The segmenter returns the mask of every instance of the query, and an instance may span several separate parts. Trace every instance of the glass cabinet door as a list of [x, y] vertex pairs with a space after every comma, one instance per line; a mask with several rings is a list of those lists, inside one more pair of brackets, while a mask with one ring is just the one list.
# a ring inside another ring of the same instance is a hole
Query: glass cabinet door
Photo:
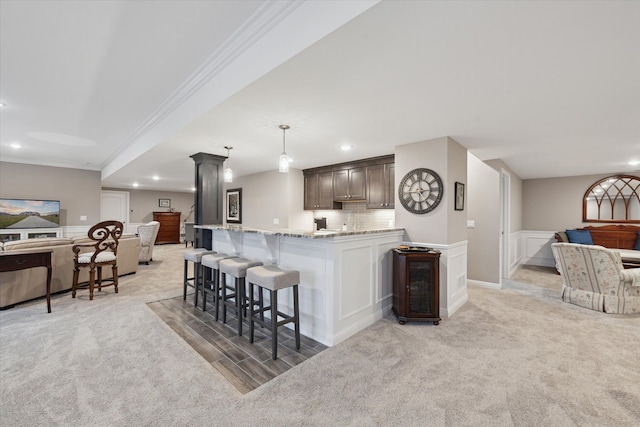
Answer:
[[433, 260], [409, 260], [408, 267], [409, 272], [408, 276], [409, 280], [408, 287], [408, 308], [409, 316], [414, 315], [434, 315], [433, 305], [434, 306], [432, 289], [434, 277], [433, 270]]

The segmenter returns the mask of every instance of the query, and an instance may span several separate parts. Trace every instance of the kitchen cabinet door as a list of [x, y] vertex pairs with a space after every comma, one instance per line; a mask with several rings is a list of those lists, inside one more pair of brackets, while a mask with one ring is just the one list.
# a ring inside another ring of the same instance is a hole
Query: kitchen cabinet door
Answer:
[[333, 182], [334, 200], [339, 201], [365, 200], [366, 197], [365, 192], [365, 168], [361, 167], [356, 168], [335, 171], [333, 175]]
[[385, 209], [394, 207], [394, 164], [380, 164], [366, 167], [366, 207], [370, 209]]
[[325, 172], [321, 173], [309, 174], [304, 176], [304, 210], [327, 209], [334, 209], [333, 188], [333, 172]]

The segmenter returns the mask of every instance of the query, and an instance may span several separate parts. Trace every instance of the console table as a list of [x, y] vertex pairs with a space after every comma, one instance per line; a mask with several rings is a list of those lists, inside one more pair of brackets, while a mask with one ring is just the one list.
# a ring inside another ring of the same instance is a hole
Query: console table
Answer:
[[52, 267], [51, 258], [52, 250], [42, 250], [44, 251], [32, 252], [25, 251], [5, 252], [0, 253], [0, 272], [7, 272], [39, 267], [47, 267], [47, 272], [46, 293], [48, 313], [51, 313], [50, 291], [51, 285]]

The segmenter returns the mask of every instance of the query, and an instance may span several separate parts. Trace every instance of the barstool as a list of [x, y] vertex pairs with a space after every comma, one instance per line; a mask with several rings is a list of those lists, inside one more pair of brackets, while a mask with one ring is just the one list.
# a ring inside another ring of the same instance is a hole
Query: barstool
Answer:
[[[254, 337], [254, 321], [262, 325], [271, 328], [272, 336], [272, 359], [277, 360], [277, 328], [291, 322], [294, 322], [296, 349], [300, 350], [299, 314], [298, 287], [300, 280], [300, 275], [299, 271], [293, 270], [284, 270], [274, 265], [265, 265], [247, 269], [247, 280], [249, 283], [249, 295], [250, 299], [249, 303], [250, 311], [249, 317], [250, 335], [250, 342], [253, 343]], [[278, 300], [277, 296], [278, 290], [287, 288], [293, 286], [293, 315], [287, 315], [277, 310]], [[270, 306], [265, 308], [261, 301], [259, 310], [254, 309], [253, 290], [254, 285], [270, 290]], [[264, 320], [263, 313], [268, 310], [271, 310], [271, 318], [268, 322]], [[277, 321], [279, 315], [283, 320]]]
[[[237, 312], [238, 324], [238, 335], [242, 336], [242, 328], [243, 312], [246, 307], [245, 279], [247, 271], [250, 267], [261, 266], [263, 263], [259, 261], [252, 261], [245, 258], [235, 257], [237, 258], [230, 258], [219, 261], [219, 270], [220, 274], [222, 299], [223, 319], [223, 323], [226, 323], [226, 310], [227, 306], [234, 308]], [[227, 290], [226, 277], [227, 273], [235, 278], [234, 285], [234, 293], [227, 295]], [[235, 299], [233, 303], [229, 300]]]
[[[203, 255], [210, 254], [214, 254], [217, 252], [203, 248], [197, 248], [195, 249], [187, 250], [183, 251], [184, 264], [183, 295], [183, 300], [186, 300], [188, 286], [194, 287], [195, 291], [194, 302], [194, 306], [197, 306], [198, 300], [198, 290], [201, 278], [202, 278], [201, 259]], [[188, 277], [188, 262], [194, 262], [194, 268], [193, 266], [194, 273], [193, 277]]]
[[[213, 295], [215, 311], [215, 317], [218, 321], [219, 305], [220, 285], [219, 262], [222, 260], [232, 258], [237, 258], [237, 256], [220, 253], [208, 254], [202, 256], [201, 264], [202, 264], [204, 278], [202, 289], [202, 299], [203, 297], [202, 308], [203, 312], [206, 311], [206, 293], [212, 293]], [[207, 269], [211, 269], [211, 280], [206, 280], [207, 274]]]

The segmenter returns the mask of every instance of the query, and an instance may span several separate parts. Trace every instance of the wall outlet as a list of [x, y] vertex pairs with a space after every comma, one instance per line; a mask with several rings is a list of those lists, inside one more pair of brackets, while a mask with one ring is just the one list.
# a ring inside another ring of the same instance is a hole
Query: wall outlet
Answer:
[[473, 229], [474, 227], [475, 229], [475, 220], [467, 220], [467, 228]]
[[81, 221], [85, 221], [87, 220], [87, 216], [83, 215], [81, 215], [80, 218]]
[[279, 225], [279, 218], [273, 218], [273, 224], [275, 225]]

